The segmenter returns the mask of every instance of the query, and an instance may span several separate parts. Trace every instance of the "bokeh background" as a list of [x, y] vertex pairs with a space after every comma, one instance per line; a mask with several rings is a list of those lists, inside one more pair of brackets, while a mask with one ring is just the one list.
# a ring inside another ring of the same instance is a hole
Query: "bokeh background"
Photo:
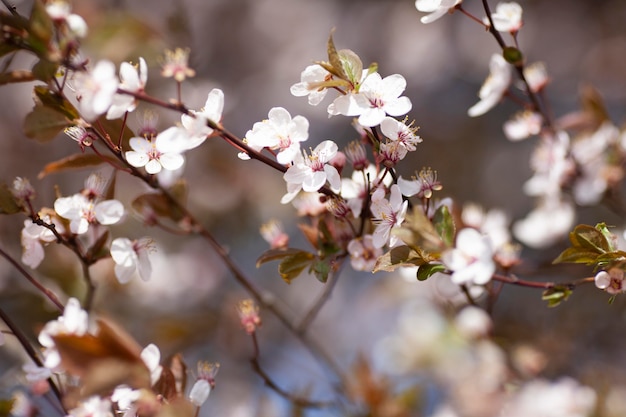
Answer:
[[[512, 219], [522, 218], [535, 204], [520, 189], [531, 174], [528, 161], [537, 139], [516, 143], [507, 142], [500, 126], [517, 108], [509, 102], [474, 120], [466, 116], [488, 71], [488, 60], [498, 47], [488, 33], [459, 13], [424, 26], [411, 0], [271, 0], [95, 1], [75, 2], [75, 12], [83, 16], [91, 27], [84, 52], [94, 60], [105, 58], [118, 62], [145, 57], [149, 66], [148, 92], [163, 98], [174, 97], [174, 83], [160, 78], [159, 64], [164, 48], [190, 47], [190, 63], [198, 75], [183, 85], [183, 100], [190, 108], [201, 108], [211, 88], [220, 87], [226, 96], [223, 124], [240, 138], [275, 105], [309, 118], [311, 146], [330, 138], [344, 145], [357, 137], [347, 118], [328, 118], [323, 104], [315, 109], [288, 91], [306, 65], [326, 58], [326, 41], [333, 27], [336, 47], [353, 49], [365, 63], [378, 62], [381, 75], [404, 74], [413, 108], [409, 116], [417, 121], [424, 143], [398, 168], [406, 177], [425, 165], [435, 168], [444, 187], [441, 196], [450, 196], [460, 205], [469, 201], [505, 209]], [[234, 305], [246, 296], [203, 240], [172, 236], [146, 227], [130, 214], [122, 225], [114, 227], [113, 236], [153, 236], [158, 243], [153, 280], [121, 286], [113, 279], [111, 263], [103, 262], [94, 267], [99, 286], [95, 309], [123, 322], [140, 344], [157, 343], [165, 356], [181, 351], [191, 368], [199, 359], [222, 363], [217, 386], [202, 415], [256, 416], [287, 413], [286, 405], [250, 369], [251, 342], [239, 326]], [[258, 234], [259, 226], [274, 217], [283, 220], [295, 246], [307, 247], [297, 235], [295, 210], [278, 202], [286, 187], [280, 175], [256, 161], [239, 161], [234, 150], [215, 138], [188, 156], [185, 174], [190, 186], [189, 205], [259, 286], [267, 289], [297, 318], [307, 311], [324, 288], [314, 277], [303, 276], [288, 286], [280, 279], [273, 264], [255, 268], [256, 257], [268, 247]], [[552, 80], [547, 92], [555, 116], [578, 109], [578, 89], [587, 83], [595, 86], [605, 99], [614, 123], [622, 125], [626, 104], [626, 4], [622, 1], [522, 1], [525, 22], [518, 39], [529, 62], [545, 61]], [[625, 305], [620, 297], [609, 307], [606, 295], [594, 288], [582, 288], [557, 309], [546, 309], [536, 289], [505, 288], [494, 311], [496, 338], [505, 347], [533, 344], [549, 358], [545, 376], [571, 375], [599, 388], [626, 380], [622, 370], [626, 364], [624, 345]], [[448, 291], [436, 283], [420, 283], [399, 274], [356, 274], [346, 268], [329, 302], [310, 330], [345, 368], [362, 352], [384, 373], [385, 365], [374, 358], [374, 346], [393, 326], [402, 304], [426, 293]], [[0, 181], [9, 182], [16, 176], [28, 177], [37, 188], [39, 205], [51, 207], [55, 197], [54, 185], [67, 195], [78, 192], [90, 171], [75, 171], [36, 179], [43, 165], [77, 151], [76, 144], [64, 136], [44, 145], [25, 138], [21, 122], [32, 106], [32, 84], [0, 87]], [[322, 397], [332, 391], [322, 370], [271, 315], [265, 314], [260, 337], [262, 363], [281, 385]], [[0, 303], [32, 337], [55, 314], [4, 260], [0, 264]], [[52, 287], [79, 297], [84, 290], [71, 255], [61, 248], [48, 247], [48, 258], [36, 274]], [[564, 246], [538, 251], [525, 250], [520, 274], [529, 279], [571, 280], [592, 274], [585, 268], [546, 267]], [[21, 352], [10, 345], [0, 351], [1, 383], [6, 389], [20, 378]], [[20, 258], [19, 234], [24, 218], [16, 216], [0, 218], [1, 247]], [[601, 207], [580, 209], [579, 222], [624, 226], [623, 218]], [[131, 178], [118, 178], [118, 197], [127, 203], [144, 188]], [[177, 121], [179, 115], [161, 112], [161, 129]], [[479, 1], [465, 0], [466, 9], [482, 17]], [[17, 2], [18, 10], [28, 13], [30, 2]], [[14, 65], [29, 65], [28, 57], [19, 57]], [[138, 124], [133, 113], [128, 123]]]

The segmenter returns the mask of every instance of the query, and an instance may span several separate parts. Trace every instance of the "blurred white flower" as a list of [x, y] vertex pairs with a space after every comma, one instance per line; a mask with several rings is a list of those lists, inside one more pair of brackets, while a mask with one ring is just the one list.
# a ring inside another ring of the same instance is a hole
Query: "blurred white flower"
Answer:
[[501, 99], [506, 92], [511, 82], [511, 66], [504, 58], [501, 54], [493, 54], [490, 61], [490, 73], [481, 87], [479, 94], [480, 101], [473, 106], [468, 111], [468, 115], [472, 117], [483, 115], [496, 105]]
[[424, 16], [420, 19], [422, 23], [427, 24], [436, 21], [447, 13], [457, 5], [463, 1], [461, 0], [415, 0], [415, 6], [418, 11], [422, 12], [429, 13], [428, 15]]
[[457, 284], [475, 284], [480, 285], [485, 284], [490, 281], [495, 271], [495, 264], [493, 260], [494, 254], [490, 239], [473, 228], [466, 228], [459, 231], [457, 235], [455, 248], [448, 250], [442, 254], [442, 258], [443, 264], [453, 272], [451, 277], [453, 282]]

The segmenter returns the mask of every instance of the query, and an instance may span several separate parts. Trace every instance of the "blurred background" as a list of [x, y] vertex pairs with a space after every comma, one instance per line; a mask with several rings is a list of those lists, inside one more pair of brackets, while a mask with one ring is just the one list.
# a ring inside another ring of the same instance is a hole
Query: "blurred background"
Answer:
[[[148, 92], [164, 99], [175, 97], [174, 82], [160, 78], [160, 60], [165, 48], [190, 47], [190, 64], [198, 74], [183, 85], [183, 101], [191, 108], [200, 109], [212, 87], [221, 88], [225, 94], [224, 126], [240, 138], [275, 105], [310, 119], [310, 147], [328, 138], [344, 145], [358, 137], [347, 118], [326, 116], [328, 99], [317, 108], [290, 94], [289, 87], [300, 80], [300, 72], [313, 61], [326, 59], [326, 42], [333, 27], [336, 47], [355, 50], [365, 65], [377, 61], [382, 76], [399, 73], [407, 79], [407, 92], [414, 106], [408, 117], [415, 119], [424, 142], [398, 169], [406, 177], [428, 165], [437, 171], [444, 188], [440, 195], [453, 197], [456, 203], [477, 202], [487, 208], [504, 208], [512, 220], [522, 218], [535, 204], [520, 189], [531, 173], [528, 161], [537, 138], [511, 144], [504, 136], [501, 124], [518, 109], [508, 102], [474, 120], [466, 116], [488, 71], [489, 58], [498, 48], [489, 34], [459, 12], [424, 26], [411, 0], [273, 0], [95, 1], [75, 2], [74, 11], [84, 17], [90, 28], [84, 51], [94, 62], [105, 57], [118, 63], [144, 57], [149, 65]], [[280, 415], [289, 411], [286, 403], [265, 386], [249, 366], [252, 344], [240, 326], [234, 306], [246, 296], [205, 242], [197, 238], [176, 237], [148, 228], [130, 214], [124, 223], [113, 228], [113, 236], [154, 237], [159, 251], [153, 255], [154, 279], [120, 286], [111, 273], [112, 263], [102, 262], [94, 267], [99, 286], [95, 309], [120, 321], [142, 345], [156, 342], [165, 357], [181, 351], [192, 370], [198, 359], [222, 363], [216, 389], [201, 415], [258, 416]], [[286, 188], [281, 176], [266, 166], [237, 158], [235, 150], [214, 138], [189, 155], [185, 170], [190, 190], [189, 205], [259, 287], [266, 289], [295, 317], [301, 317], [325, 288], [314, 277], [302, 276], [288, 286], [278, 276], [275, 263], [255, 269], [255, 260], [267, 247], [257, 229], [271, 218], [281, 218], [292, 238], [292, 246], [308, 248], [298, 236], [294, 208], [278, 203]], [[626, 103], [626, 4], [622, 1], [521, 1], [525, 22], [518, 39], [528, 61], [545, 61], [552, 81], [546, 92], [556, 116], [578, 109], [578, 89], [587, 83], [595, 86], [605, 99], [615, 125], [622, 125]], [[549, 359], [544, 374], [548, 377], [571, 375], [597, 388], [626, 381], [621, 369], [626, 363], [623, 332], [626, 316], [622, 296], [608, 306], [607, 295], [592, 287], [578, 289], [569, 301], [555, 309], [547, 309], [537, 290], [506, 287], [494, 310], [496, 340], [504, 347], [532, 344]], [[346, 267], [330, 300], [312, 326], [311, 333], [347, 369], [361, 352], [385, 373], [385, 361], [375, 361], [373, 348], [394, 324], [403, 303], [430, 294], [449, 291], [444, 283], [417, 283], [410, 275], [354, 273]], [[79, 191], [91, 171], [75, 171], [36, 179], [43, 165], [77, 151], [76, 143], [64, 136], [44, 145], [25, 138], [21, 122], [32, 107], [32, 84], [1, 87], [0, 181], [11, 182], [16, 175], [29, 178], [38, 191], [38, 204], [52, 207], [56, 184], [65, 196]], [[260, 332], [261, 362], [282, 386], [309, 394], [317, 400], [333, 393], [324, 372], [301, 345], [271, 315], [262, 313], [264, 325]], [[0, 303], [32, 337], [55, 313], [4, 260], [0, 264]], [[67, 251], [49, 245], [46, 260], [35, 274], [48, 285], [73, 296], [84, 294], [79, 270]], [[588, 268], [545, 268], [565, 246], [539, 251], [525, 250], [520, 274], [529, 279], [572, 280], [593, 274]], [[19, 234], [25, 220], [18, 215], [0, 218], [1, 246], [15, 257], [20, 258]], [[16, 345], [0, 351], [2, 385], [8, 387], [19, 377], [22, 354]], [[601, 207], [580, 209], [578, 223], [602, 222], [622, 228], [624, 219]], [[120, 177], [117, 183], [118, 198], [128, 203], [145, 188], [136, 181]], [[161, 130], [180, 120], [177, 114], [159, 112]], [[480, 1], [465, 0], [464, 7], [482, 18]], [[18, 11], [28, 14], [30, 2], [17, 2]], [[28, 57], [19, 57], [14, 65], [29, 65]], [[129, 125], [137, 126], [136, 114], [130, 114]]]

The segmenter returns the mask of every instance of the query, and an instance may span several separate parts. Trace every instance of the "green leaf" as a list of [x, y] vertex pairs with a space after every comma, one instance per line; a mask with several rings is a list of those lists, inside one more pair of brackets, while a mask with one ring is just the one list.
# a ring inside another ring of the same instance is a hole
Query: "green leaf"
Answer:
[[79, 169], [97, 166], [108, 161], [112, 163], [118, 162], [115, 158], [108, 156], [91, 153], [81, 153], [68, 156], [60, 160], [46, 164], [42, 170], [38, 175], [38, 179], [41, 179], [50, 174], [61, 172], [74, 169]]
[[285, 249], [271, 249], [266, 251], [260, 255], [256, 262], [256, 266], [257, 268], [264, 264], [268, 262], [273, 261], [279, 260], [296, 254], [302, 252], [302, 250], [293, 248], [287, 248]]
[[46, 57], [48, 54], [48, 48], [54, 32], [54, 25], [51, 18], [47, 12], [45, 6], [41, 0], [36, 0], [33, 6], [30, 18], [30, 27], [28, 40], [35, 53], [40, 57]]
[[332, 35], [334, 30], [330, 33], [327, 45], [327, 52], [330, 65], [330, 68], [324, 68], [333, 74], [342, 79], [349, 80], [349, 79], [344, 70], [342, 62], [340, 57], [335, 47]]
[[547, 301], [548, 303], [548, 307], [554, 307], [558, 306], [561, 302], [566, 301], [572, 293], [572, 290], [569, 288], [561, 286], [555, 286], [555, 287], [545, 290], [542, 295], [542, 300]]
[[50, 61], [46, 59], [42, 58], [33, 66], [32, 73], [35, 78], [41, 81], [46, 82], [50, 81], [56, 76], [58, 69], [58, 64]]
[[440, 264], [424, 264], [419, 267], [417, 273], [417, 279], [420, 281], [425, 281], [434, 274], [439, 272], [443, 272], [447, 269], [444, 265]]
[[611, 246], [601, 231], [590, 225], [581, 225], [576, 226], [569, 236], [573, 246], [587, 249], [600, 254], [610, 251]]
[[279, 265], [278, 270], [283, 280], [289, 283], [300, 275], [307, 267], [311, 266], [312, 262], [316, 259], [315, 255], [305, 251], [298, 251], [298, 253], [285, 257]]
[[401, 228], [391, 231], [407, 245], [413, 249], [421, 253], [425, 252], [429, 253], [436, 258], [440, 252], [444, 250], [446, 246], [442, 240], [437, 230], [423, 212], [421, 208], [415, 207], [411, 213], [407, 214], [405, 221]]
[[609, 231], [609, 227], [603, 222], [601, 223], [596, 224], [595, 228], [602, 233], [602, 234], [605, 238], [609, 246], [608, 250], [609, 252], [616, 251], [617, 249], [617, 239], [615, 235]]
[[447, 206], [442, 204], [435, 212], [433, 219], [433, 223], [436, 231], [443, 242], [446, 246], [451, 247], [454, 245], [455, 227], [453, 219]]
[[358, 85], [362, 77], [363, 67], [362, 61], [357, 54], [352, 51], [348, 49], [342, 49], [338, 53], [344, 73], [346, 74], [347, 78], [353, 85]]
[[65, 98], [59, 94], [51, 90], [47, 86], [39, 85], [34, 87], [34, 93], [40, 104], [64, 115], [70, 120], [72, 121], [79, 118], [79, 114], [75, 107]]
[[329, 275], [332, 270], [332, 260], [327, 258], [325, 259], [319, 259], [315, 262], [313, 262], [311, 266], [309, 271], [315, 275], [318, 280], [323, 283], [326, 283]]
[[21, 207], [16, 200], [13, 194], [5, 182], [0, 185], [0, 214], [13, 214], [18, 213], [23, 211]]
[[27, 137], [37, 140], [41, 142], [46, 142], [52, 140], [70, 124], [70, 121], [61, 113], [48, 107], [41, 105], [36, 105], [32, 111], [26, 115], [24, 122], [24, 132]]
[[393, 271], [399, 267], [403, 267], [420, 266], [432, 260], [428, 255], [419, 252], [407, 246], [399, 246], [393, 248], [388, 252], [379, 257], [373, 270], [373, 272], [385, 271], [389, 272]]
[[597, 252], [578, 247], [571, 247], [564, 250], [553, 262], [553, 264], [564, 263], [580, 263], [584, 264], [591, 265], [595, 264], [598, 257], [599, 256]]

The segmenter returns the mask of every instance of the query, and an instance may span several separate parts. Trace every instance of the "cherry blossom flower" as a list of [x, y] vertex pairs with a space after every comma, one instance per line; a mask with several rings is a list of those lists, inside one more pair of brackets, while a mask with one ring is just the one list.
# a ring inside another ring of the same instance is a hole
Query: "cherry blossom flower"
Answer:
[[[508, 32], [513, 33], [518, 31], [521, 27], [523, 23], [522, 20], [522, 8], [517, 2], [501, 2], [496, 5], [495, 12], [492, 13], [492, 19], [496, 30], [500, 32]], [[489, 21], [486, 17], [482, 20], [488, 25]]]
[[571, 378], [562, 378], [554, 382], [538, 379], [528, 382], [517, 391], [511, 400], [504, 405], [502, 415], [509, 417], [552, 416], [584, 417], [593, 415], [596, 408], [597, 394], [589, 387], [583, 386]]
[[345, 155], [355, 171], [360, 171], [366, 169], [370, 164], [366, 152], [364, 145], [359, 141], [351, 141], [348, 145], [344, 150]]
[[433, 170], [429, 167], [421, 169], [419, 173], [410, 180], [406, 180], [400, 176], [398, 179], [398, 184], [403, 196], [410, 197], [416, 195], [420, 198], [424, 198], [428, 199], [432, 197], [434, 191], [439, 191], [443, 188], [437, 177], [437, 171]]
[[149, 174], [158, 174], [162, 169], [171, 170], [176, 170], [184, 164], [184, 157], [180, 154], [186, 149], [182, 148], [184, 141], [181, 137], [182, 133], [180, 127], [170, 127], [156, 136], [156, 138], [148, 139], [140, 137], [134, 137], [130, 139], [129, 144], [132, 150], [125, 153], [126, 159], [131, 166], [138, 167], [144, 167]]
[[89, 132], [82, 126], [77, 125], [75, 126], [71, 126], [64, 129], [64, 133], [79, 144], [82, 151], [84, 148], [92, 146], [93, 142], [93, 138], [90, 132]]
[[79, 15], [71, 13], [71, 5], [66, 0], [52, 0], [47, 2], [45, 7], [48, 14], [55, 22], [64, 22], [70, 30], [73, 35], [79, 38], [84, 38], [87, 34], [88, 28], [84, 19]]
[[16, 177], [13, 182], [10, 190], [17, 203], [24, 209], [28, 209], [28, 204], [29, 206], [31, 200], [35, 198], [36, 194], [35, 190], [27, 178], [20, 177]]
[[412, 123], [408, 125], [404, 122], [401, 122], [391, 117], [385, 117], [381, 123], [380, 127], [383, 134], [388, 138], [393, 141], [401, 143], [408, 151], [415, 151], [417, 144], [422, 142], [422, 139], [416, 134], [417, 128], [412, 128]]
[[321, 142], [308, 156], [305, 152], [296, 154], [293, 165], [286, 171], [283, 177], [287, 183], [288, 193], [281, 199], [281, 203], [285, 204], [289, 202], [302, 190], [306, 192], [311, 192], [318, 191], [327, 181], [333, 190], [339, 191], [341, 184], [340, 176], [336, 168], [329, 163], [337, 153], [338, 148], [336, 144], [329, 140]]
[[242, 326], [248, 334], [254, 333], [258, 327], [260, 327], [262, 322], [259, 313], [259, 308], [252, 299], [245, 299], [240, 302], [237, 306], [237, 310], [240, 318], [240, 322]]
[[112, 405], [110, 400], [99, 396], [92, 396], [81, 402], [78, 407], [70, 410], [68, 417], [114, 417], [112, 410]]
[[428, 15], [424, 16], [420, 19], [423, 24], [427, 24], [436, 21], [447, 13], [457, 5], [463, 1], [461, 0], [415, 0], [415, 6], [418, 11], [422, 12], [429, 13]]
[[[146, 84], [148, 75], [147, 70], [147, 65], [144, 59], [140, 56], [138, 67], [126, 62], [120, 64], [119, 76], [121, 81], [118, 87], [126, 91], [134, 93], [143, 92]], [[132, 112], [137, 107], [137, 101], [132, 95], [126, 94], [114, 94], [112, 104], [107, 113], [106, 119], [116, 119], [122, 117], [127, 112]]]
[[539, 113], [530, 111], [517, 112], [511, 119], [504, 123], [503, 128], [505, 134], [508, 139], [512, 141], [518, 141], [527, 138], [532, 135], [536, 135], [540, 133], [542, 128], [543, 118]]
[[[51, 230], [43, 226], [38, 225], [29, 220], [25, 220], [21, 235], [21, 243], [23, 250], [21, 259], [23, 263], [34, 269], [37, 268], [44, 258], [44, 244], [52, 242], [56, 240], [56, 237]], [[59, 222], [54, 222], [56, 229], [59, 233], [63, 233], [63, 227]], [[46, 215], [41, 219], [48, 224], [52, 224], [50, 217]]]
[[331, 78], [333, 76], [321, 66], [316, 64], [305, 67], [301, 74], [301, 81], [291, 86], [290, 90], [291, 94], [297, 97], [308, 96], [308, 103], [314, 106], [318, 105], [323, 100], [327, 93], [327, 89], [320, 86]]
[[380, 249], [388, 243], [391, 247], [395, 246], [398, 241], [397, 237], [391, 233], [392, 229], [400, 227], [405, 217], [408, 206], [408, 201], [403, 201], [399, 186], [393, 184], [390, 189], [390, 196], [388, 201], [385, 197], [385, 189], [380, 187], [372, 194], [370, 207], [376, 226], [373, 236], [373, 246]]
[[571, 177], [575, 174], [576, 168], [575, 164], [570, 155], [570, 139], [568, 134], [563, 131], [558, 131], [554, 134], [546, 135], [542, 137], [538, 147], [534, 151], [531, 157], [531, 167], [535, 174], [524, 185], [524, 190], [527, 195], [534, 196], [546, 196], [550, 198], [556, 198], [560, 194], [562, 185], [567, 183]]
[[188, 136], [188, 142], [185, 146], [185, 150], [191, 150], [202, 144], [215, 130], [207, 125], [207, 120], [219, 125], [222, 117], [224, 106], [224, 94], [221, 89], [215, 88], [209, 92], [204, 106], [198, 111], [192, 110], [190, 111], [194, 116], [183, 114], [181, 117], [181, 123], [187, 132]]
[[524, 71], [524, 76], [532, 92], [537, 93], [543, 90], [550, 80], [546, 68], [545, 63], [541, 62], [536, 62], [529, 65], [525, 66]]
[[133, 241], [127, 238], [116, 238], [111, 243], [110, 251], [112, 259], [115, 263], [114, 271], [119, 283], [124, 284], [130, 281], [134, 275], [138, 275], [142, 280], [149, 281], [152, 270], [151, 264], [148, 255], [150, 251], [154, 249], [153, 241], [149, 238], [143, 238]]
[[70, 220], [70, 229], [72, 233], [79, 234], [83, 234], [87, 232], [90, 224], [96, 224], [109, 225], [114, 224], [120, 221], [124, 214], [124, 208], [121, 202], [113, 199], [97, 202], [97, 200], [88, 198], [82, 194], [76, 194], [69, 197], [62, 197], [57, 199], [54, 204], [54, 208], [57, 214], [66, 219]]
[[161, 75], [164, 77], [173, 77], [178, 83], [182, 82], [187, 78], [195, 77], [195, 71], [188, 66], [188, 62], [190, 50], [188, 49], [177, 48], [173, 51], [169, 50], [165, 50], [165, 56]]
[[268, 222], [262, 225], [260, 229], [260, 232], [264, 240], [270, 244], [271, 249], [275, 249], [286, 248], [288, 245], [289, 237], [284, 231], [282, 223], [279, 220], [273, 219]]
[[442, 260], [445, 266], [453, 272], [451, 278], [454, 283], [459, 284], [470, 284], [483, 285], [490, 281], [495, 270], [495, 264], [493, 260], [493, 251], [490, 239], [473, 228], [464, 228], [458, 232], [456, 242], [455, 248], [445, 251], [442, 255]]
[[511, 82], [511, 67], [501, 54], [493, 54], [490, 61], [490, 73], [480, 89], [479, 94], [480, 101], [473, 106], [468, 111], [468, 115], [472, 117], [483, 115], [497, 104], [506, 92]]
[[380, 124], [387, 114], [391, 116], [400, 116], [406, 114], [411, 110], [412, 106], [410, 99], [405, 96], [400, 96], [406, 87], [406, 80], [401, 74], [394, 74], [383, 78], [375, 72], [368, 75], [361, 83], [358, 94], [350, 94], [338, 97], [334, 102], [333, 107], [328, 110], [331, 115], [331, 111], [348, 116], [359, 116], [358, 123], [367, 127], [372, 127]]
[[114, 402], [122, 417], [136, 417], [139, 408], [138, 399], [139, 401], [143, 393], [139, 390], [133, 389], [124, 385], [122, 385], [115, 388], [111, 396], [111, 401]]
[[154, 386], [158, 382], [161, 377], [162, 372], [163, 368], [160, 364], [160, 360], [161, 356], [159, 348], [154, 344], [148, 344], [142, 351], [140, 355], [142, 360], [148, 369], [150, 373], [151, 377], [151, 385]]
[[467, 339], [477, 339], [488, 336], [493, 324], [491, 318], [487, 312], [481, 308], [472, 305], [468, 305], [461, 310], [454, 319], [455, 328]]
[[98, 62], [91, 71], [76, 73], [74, 79], [74, 87], [77, 95], [78, 103], [78, 108], [83, 118], [89, 122], [95, 120], [98, 116], [107, 112], [113, 102], [113, 97], [118, 89], [118, 81], [115, 72], [115, 65], [106, 59]]
[[[292, 118], [289, 112], [281, 107], [273, 107], [268, 114], [268, 119], [254, 124], [253, 128], [246, 133], [245, 140], [249, 147], [258, 152], [265, 148], [279, 151], [276, 157], [277, 161], [282, 164], [288, 164], [294, 161], [296, 155], [300, 154], [300, 142], [308, 140], [308, 133], [309, 123], [307, 119], [302, 116], [298, 115]], [[249, 159], [248, 154], [242, 153], [239, 158], [245, 159]]]
[[602, 271], [598, 272], [595, 276], [595, 284], [597, 288], [604, 290], [608, 293], [613, 295], [621, 293], [626, 291], [626, 286], [624, 282], [624, 270], [615, 267], [610, 269], [607, 271]]
[[490, 239], [492, 248], [497, 252], [503, 246], [510, 242], [511, 238], [509, 230], [509, 219], [507, 215], [503, 210], [497, 209], [492, 209], [486, 212], [480, 205], [469, 203], [463, 206], [461, 217], [464, 225], [475, 228]]
[[201, 407], [206, 401], [212, 390], [215, 385], [215, 379], [220, 367], [219, 363], [198, 362], [198, 375], [196, 380], [189, 393], [189, 400], [197, 407]]
[[359, 238], [354, 239], [349, 242], [347, 249], [350, 255], [351, 265], [354, 270], [361, 271], [372, 271], [378, 258], [383, 255], [382, 249], [374, 246], [374, 237], [370, 233]]
[[[596, 204], [601, 200], [611, 183], [615, 183], [613, 171], [613, 166], [610, 162], [609, 149], [618, 142], [619, 134], [618, 128], [610, 122], [604, 122], [595, 132], [578, 137], [571, 147], [571, 153], [577, 163], [578, 172], [573, 187], [573, 194], [576, 203], [580, 205], [591, 205]], [[616, 176], [621, 180], [621, 170]]]
[[54, 369], [58, 367], [61, 362], [61, 358], [55, 346], [53, 336], [63, 334], [82, 336], [86, 334], [89, 330], [88, 313], [82, 309], [78, 300], [74, 298], [70, 298], [65, 306], [63, 314], [55, 320], [49, 321], [40, 332], [38, 336], [39, 343], [45, 348], [44, 355], [44, 364], [47, 368]]
[[558, 197], [543, 198], [537, 207], [533, 210], [523, 219], [517, 221], [513, 226], [513, 233], [516, 238], [524, 244], [530, 247], [538, 249], [548, 247], [564, 237], [570, 231], [575, 219], [575, 210], [571, 203], [564, 201]]
[[[368, 196], [373, 184], [377, 183], [379, 179], [376, 168], [372, 163], [364, 171], [354, 171], [351, 178], [341, 178], [341, 195], [347, 202], [355, 218], [360, 216], [365, 198]], [[383, 182], [384, 186], [389, 186], [392, 180], [388, 175]]]

